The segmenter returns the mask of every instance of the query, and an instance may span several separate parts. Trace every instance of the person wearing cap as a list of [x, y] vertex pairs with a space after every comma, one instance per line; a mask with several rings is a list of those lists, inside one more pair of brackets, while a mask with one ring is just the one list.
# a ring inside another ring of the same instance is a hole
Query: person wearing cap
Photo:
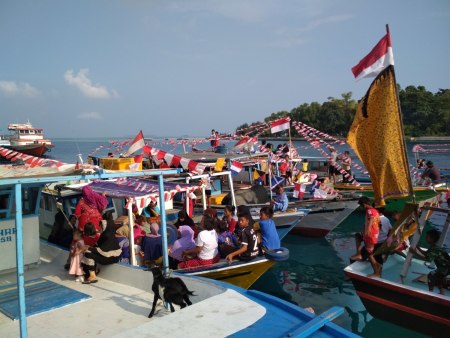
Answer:
[[426, 164], [426, 168], [423, 173], [421, 177], [423, 179], [429, 179], [433, 182], [431, 183], [438, 183], [441, 179], [440, 170], [436, 167], [434, 165], [432, 161], [427, 161]]
[[365, 211], [365, 222], [363, 231], [362, 236], [362, 240], [364, 243], [364, 247], [360, 249], [359, 247], [361, 242], [356, 239], [357, 243], [357, 254], [351, 257], [351, 261], [363, 260], [366, 255], [372, 266], [374, 273], [368, 276], [381, 277], [381, 273], [382, 265], [378, 262], [376, 260], [373, 254], [374, 254], [375, 245], [377, 244], [380, 227], [380, 216], [377, 210], [373, 207], [370, 199], [366, 196], [359, 197], [358, 203]]

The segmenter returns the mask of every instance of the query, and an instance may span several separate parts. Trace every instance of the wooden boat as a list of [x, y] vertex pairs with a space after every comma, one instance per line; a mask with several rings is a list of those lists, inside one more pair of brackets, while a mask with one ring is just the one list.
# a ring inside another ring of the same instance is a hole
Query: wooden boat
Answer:
[[[404, 235], [411, 222], [418, 224], [410, 246], [414, 249], [418, 244], [429, 210], [436, 212], [445, 212], [445, 224], [443, 232], [436, 245], [441, 246], [448, 232], [450, 224], [450, 210], [431, 207], [424, 204], [420, 218], [418, 212], [420, 206], [414, 197], [415, 191], [408, 162], [402, 117], [393, 62], [389, 62], [372, 73], [375, 77], [366, 94], [359, 102], [356, 115], [347, 137], [348, 143], [353, 147], [370, 174], [372, 183], [376, 189], [375, 204], [384, 205], [385, 200], [389, 201], [390, 197], [403, 196], [410, 196], [413, 203], [405, 207], [400, 218], [393, 226], [388, 237], [376, 254], [385, 252], [391, 254], [383, 265], [372, 268], [368, 262], [355, 262], [345, 269], [346, 275], [351, 279], [360, 298], [369, 312], [375, 317], [405, 326], [432, 336], [447, 336], [450, 328], [450, 297], [428, 291], [427, 276], [430, 271], [422, 262], [413, 258], [413, 250], [408, 251], [406, 258], [398, 256], [394, 253], [405, 239]], [[373, 59], [367, 64], [363, 65], [365, 61], [361, 61], [359, 65], [366, 72], [375, 64], [374, 60], [378, 58], [374, 49], [363, 60]], [[387, 31], [382, 41], [390, 44], [389, 26], [386, 26]], [[391, 49], [383, 57], [393, 57]], [[402, 201], [410, 199], [406, 197], [398, 200]], [[425, 283], [420, 282], [425, 276]]]
[[[126, 208], [126, 197], [132, 197], [140, 209], [158, 196], [158, 184], [154, 181], [125, 178], [119, 181], [115, 180], [95, 182], [89, 184], [94, 191], [101, 193], [105, 193], [109, 200], [107, 211], [111, 211], [115, 219], [124, 218], [123, 212]], [[223, 262], [208, 266], [181, 272], [221, 280], [225, 280], [230, 283], [247, 289], [266, 271], [275, 263], [275, 262], [262, 256], [248, 263], [235, 262], [231, 264]], [[87, 183], [65, 186], [55, 186], [45, 189], [42, 195], [43, 200], [39, 224], [41, 238], [47, 239], [50, 233], [56, 213], [56, 196], [67, 214], [73, 213], [76, 205], [81, 196], [81, 189]], [[166, 220], [177, 216], [179, 209], [172, 209], [172, 197], [178, 192], [191, 192], [199, 187], [185, 184], [165, 183], [165, 206]], [[287, 216], [274, 218], [277, 226], [277, 231], [281, 240], [304, 216], [308, 215], [309, 209], [303, 209]], [[176, 238], [176, 229], [168, 227], [168, 240], [171, 244]], [[127, 224], [131, 224], [130, 219]]]
[[[199, 276], [223, 281], [247, 289], [263, 274], [271, 267], [275, 264], [274, 260], [269, 259], [264, 256], [259, 256], [249, 262], [233, 261], [231, 264], [222, 259], [219, 263], [200, 267], [178, 270], [175, 272], [182, 274]], [[302, 213], [288, 218], [273, 218], [277, 227], [277, 232], [281, 240], [299, 223], [304, 216], [306, 216], [309, 210], [303, 210]]]
[[39, 157], [44, 155], [47, 152], [51, 150], [54, 146], [50, 140], [44, 138], [43, 129], [33, 127], [30, 122], [23, 124], [9, 124], [8, 129], [13, 133], [9, 138], [10, 145], [6, 147], [25, 154]]
[[[427, 276], [430, 271], [430, 267], [424, 264], [424, 261], [413, 258], [408, 272], [404, 278], [400, 278], [400, 272], [405, 263], [405, 258], [399, 255], [392, 255], [383, 266], [383, 278], [372, 278], [367, 276], [374, 271], [368, 262], [356, 262], [345, 268], [345, 273], [352, 281], [358, 295], [366, 308], [372, 316], [418, 331], [429, 336], [442, 337], [450, 330], [450, 296], [428, 291]], [[446, 208], [430, 208], [434, 213], [441, 212], [447, 220], [442, 233], [444, 237], [448, 230], [450, 219], [450, 210]]]
[[[5, 260], [1, 260], [0, 289], [0, 330], [3, 336], [16, 336], [27, 337], [29, 332], [34, 337], [60, 336], [71, 337], [87, 336], [108, 337], [148, 337], [149, 333], [166, 334], [176, 338], [201, 334], [207, 336], [239, 336], [278, 337], [315, 334], [321, 337], [357, 337], [351, 333], [330, 322], [337, 314], [343, 313], [343, 309], [332, 309], [319, 316], [272, 296], [256, 291], [249, 291], [221, 282], [195, 277], [181, 276], [187, 285], [197, 295], [192, 297], [193, 305], [168, 315], [164, 307], [160, 305], [154, 318], [148, 320], [147, 315], [150, 309], [152, 277], [148, 271], [128, 265], [116, 264], [103, 267], [98, 284], [85, 285], [74, 282], [63, 268], [68, 253], [53, 245], [40, 241], [37, 230], [38, 200], [42, 186], [55, 181], [93, 179], [117, 177], [131, 173], [110, 175], [102, 174], [28, 178], [0, 178], [0, 193], [10, 202], [5, 205], [2, 201], [0, 212], [5, 214], [0, 220], [3, 238], [8, 237], [7, 241], [0, 241], [3, 257], [17, 253], [17, 260], [10, 259], [14, 266], [4, 266]], [[161, 171], [138, 173], [161, 176], [165, 174]], [[27, 210], [23, 219], [21, 212], [15, 212], [15, 207]], [[4, 307], [5, 296], [10, 300], [11, 307]], [[161, 207], [164, 212], [164, 198], [161, 198]], [[224, 312], [228, 320], [223, 320]], [[29, 227], [32, 232], [25, 232]]]

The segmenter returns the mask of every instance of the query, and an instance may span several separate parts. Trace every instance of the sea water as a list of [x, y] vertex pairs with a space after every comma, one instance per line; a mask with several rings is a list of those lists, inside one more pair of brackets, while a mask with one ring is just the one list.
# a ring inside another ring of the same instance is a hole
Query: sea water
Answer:
[[[277, 263], [269, 270], [253, 285], [252, 289], [260, 290], [304, 307], [312, 307], [316, 313], [320, 313], [335, 305], [345, 307], [346, 312], [333, 322], [341, 326], [365, 337], [425, 337], [420, 334], [390, 323], [372, 318], [363, 305], [356, 293], [350, 280], [345, 277], [343, 270], [349, 263], [349, 257], [355, 253], [353, 234], [361, 229], [363, 218], [362, 210], [357, 210], [325, 238], [308, 238], [292, 235], [288, 235], [283, 241], [283, 245], [290, 250], [290, 258], [286, 261]], [[84, 162], [88, 155], [99, 156], [106, 156], [108, 152], [116, 151], [106, 139], [54, 139], [55, 148], [47, 156], [63, 162], [72, 163], [78, 162], [80, 154]], [[173, 154], [182, 154], [183, 148], [178, 141], [174, 142], [168, 139], [160, 139], [149, 144], [155, 148], [161, 149]], [[293, 143], [301, 156], [321, 156], [318, 152], [303, 141], [298, 141]], [[442, 157], [437, 154], [422, 156], [427, 160], [432, 160], [437, 167], [449, 167], [448, 158]], [[414, 165], [415, 160], [411, 151], [414, 143], [407, 143], [409, 162]], [[348, 145], [336, 146], [338, 153], [349, 150]], [[201, 149], [208, 149], [208, 143], [195, 146]], [[280, 142], [271, 142], [276, 146]], [[353, 153], [353, 160], [358, 162]], [[186, 150], [190, 150], [190, 146], [186, 146]], [[355, 173], [356, 177], [363, 173]]]

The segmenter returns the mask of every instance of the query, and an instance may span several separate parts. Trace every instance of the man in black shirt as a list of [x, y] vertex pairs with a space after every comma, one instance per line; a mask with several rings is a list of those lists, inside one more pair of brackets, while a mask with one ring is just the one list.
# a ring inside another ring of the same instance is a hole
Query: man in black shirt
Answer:
[[239, 225], [242, 230], [240, 237], [241, 248], [231, 253], [226, 256], [226, 260], [231, 263], [234, 257], [238, 256], [239, 259], [243, 261], [248, 261], [254, 258], [258, 255], [259, 251], [256, 234], [252, 226], [249, 225], [250, 218], [247, 214], [243, 214], [238, 217], [238, 221]]

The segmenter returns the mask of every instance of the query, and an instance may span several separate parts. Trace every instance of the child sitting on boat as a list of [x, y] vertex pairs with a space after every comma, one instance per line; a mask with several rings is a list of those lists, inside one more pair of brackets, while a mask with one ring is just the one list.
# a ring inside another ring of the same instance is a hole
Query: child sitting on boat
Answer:
[[285, 192], [283, 187], [279, 185], [280, 186], [277, 186], [275, 192], [276, 190], [277, 195], [276, 197], [272, 199], [270, 204], [274, 211], [281, 211], [283, 212], [287, 210], [288, 206], [288, 198]]
[[[361, 235], [356, 237], [356, 245], [357, 253], [351, 257], [351, 261], [358, 261], [363, 260], [367, 257], [374, 271], [374, 273], [368, 276], [373, 277], [381, 277], [382, 266], [376, 259], [374, 255], [375, 246], [378, 242], [378, 237], [380, 229], [380, 216], [377, 210], [373, 206], [370, 198], [363, 196], [359, 198], [358, 203], [365, 211], [365, 224]], [[361, 248], [361, 239], [364, 243], [364, 247]]]
[[221, 258], [224, 258], [229, 254], [239, 248], [239, 244], [233, 232], [232, 232], [228, 229], [228, 225], [225, 220], [224, 222], [223, 220], [219, 222], [218, 227], [218, 247]]
[[[217, 225], [217, 217], [213, 217], [210, 213], [206, 213], [207, 209], [206, 210], [202, 222], [204, 230], [199, 233], [196, 242], [196, 247], [193, 249], [183, 251], [182, 255], [184, 259], [189, 259], [179, 264], [180, 269], [212, 264], [216, 263], [220, 260], [220, 256], [218, 250], [217, 234], [215, 229]], [[190, 259], [189, 258], [194, 256], [194, 258]]]
[[418, 246], [415, 248], [411, 247], [410, 250], [430, 262], [435, 261], [436, 269], [428, 274], [428, 283], [429, 291], [433, 291], [435, 286], [438, 287], [440, 294], [444, 296], [447, 285], [447, 276], [450, 272], [450, 255], [442, 248], [436, 245], [440, 237], [440, 233], [437, 229], [432, 229], [427, 232], [426, 237], [426, 242], [431, 245], [428, 250], [423, 249]]
[[240, 238], [241, 248], [231, 253], [226, 256], [226, 260], [230, 263], [232, 262], [234, 257], [238, 257], [242, 261], [249, 261], [258, 256], [259, 251], [256, 233], [255, 232], [252, 226], [249, 226], [250, 222], [250, 216], [246, 214], [238, 214], [238, 220], [239, 226], [242, 230]]
[[222, 220], [227, 224], [228, 230], [229, 231], [232, 233], [234, 232], [237, 224], [237, 222], [234, 218], [233, 216], [235, 209], [236, 208], [232, 205], [228, 205], [225, 207], [223, 219]]
[[272, 218], [273, 216], [273, 211], [270, 207], [266, 206], [260, 209], [260, 218], [259, 225], [261, 233], [261, 246], [263, 251], [270, 251], [274, 250], [279, 249], [281, 245], [279, 236], [277, 232], [275, 223]]

